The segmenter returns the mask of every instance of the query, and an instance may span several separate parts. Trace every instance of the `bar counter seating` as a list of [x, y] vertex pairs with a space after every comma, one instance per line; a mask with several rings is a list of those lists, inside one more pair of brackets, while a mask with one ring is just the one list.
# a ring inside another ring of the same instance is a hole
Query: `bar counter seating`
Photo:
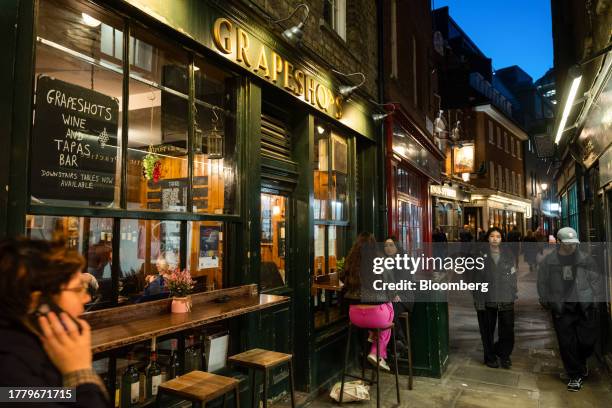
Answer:
[[[284, 304], [290, 300], [285, 296], [258, 294], [257, 284], [242, 286], [195, 294], [191, 295], [193, 307], [189, 313], [170, 313], [171, 298], [85, 313], [83, 317], [88, 321], [92, 328], [92, 352], [107, 354], [121, 348], [152, 340], [153, 345], [158, 337], [174, 335], [214, 323], [218, 325], [220, 321]], [[211, 373], [192, 368], [190, 371], [161, 383], [158, 388], [157, 397], [146, 401], [146, 406], [162, 406], [160, 402], [168, 397], [190, 401], [193, 407], [205, 407], [207, 403], [222, 397], [224, 407], [227, 395], [233, 393], [234, 405], [239, 408], [239, 391], [240, 379]], [[269, 352], [274, 359], [267, 359], [263, 365], [271, 369], [281, 363], [291, 363], [291, 355]]]

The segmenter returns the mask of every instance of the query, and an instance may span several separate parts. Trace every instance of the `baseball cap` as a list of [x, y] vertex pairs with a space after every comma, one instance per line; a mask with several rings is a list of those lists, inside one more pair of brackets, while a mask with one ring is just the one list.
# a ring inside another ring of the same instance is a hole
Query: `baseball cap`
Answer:
[[557, 238], [560, 242], [565, 243], [580, 243], [579, 239], [578, 238], [577, 233], [573, 228], [569, 227], [565, 227], [560, 229], [557, 233]]

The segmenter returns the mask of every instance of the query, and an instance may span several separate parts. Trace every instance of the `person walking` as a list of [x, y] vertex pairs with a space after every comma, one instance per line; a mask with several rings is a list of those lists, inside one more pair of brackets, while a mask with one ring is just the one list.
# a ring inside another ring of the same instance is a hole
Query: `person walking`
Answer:
[[[88, 323], [77, 317], [84, 312], [84, 306], [91, 299], [82, 279], [82, 271], [85, 265], [85, 259], [74, 250], [67, 249], [62, 242], [49, 242], [40, 240], [8, 239], [0, 242], [0, 387], [62, 387], [75, 388], [76, 402], [67, 403], [70, 407], [86, 408], [111, 407], [105, 386], [92, 367], [91, 332]], [[43, 403], [45, 407], [62, 407], [63, 403]], [[14, 405], [22, 407], [41, 405], [20, 403]], [[59, 315], [50, 310], [63, 310]]]
[[557, 239], [560, 245], [546, 257], [538, 267], [538, 292], [542, 306], [550, 310], [559, 346], [561, 358], [566, 372], [561, 378], [568, 380], [567, 390], [575, 392], [580, 390], [588, 373], [587, 360], [593, 352], [597, 338], [598, 318], [598, 303], [604, 299], [603, 289], [605, 284], [593, 258], [578, 248], [579, 241], [577, 233], [573, 228], [563, 227], [557, 233]]
[[[386, 292], [374, 293], [364, 288], [373, 288], [370, 281], [374, 276], [371, 270], [360, 270], [367, 265], [373, 265], [370, 261], [377, 255], [376, 244], [373, 234], [366, 232], [361, 232], [346, 258], [345, 266], [339, 273], [339, 279], [344, 283], [343, 290], [343, 299], [349, 303], [349, 317], [351, 322], [358, 327], [372, 329], [389, 327], [393, 321], [394, 315], [393, 306]], [[391, 371], [386, 361], [387, 355], [387, 346], [391, 337], [391, 329], [381, 330], [378, 339], [374, 338], [376, 334], [370, 331], [370, 339], [372, 339], [372, 345], [367, 360], [376, 367], [377, 361], [376, 356], [378, 351], [380, 367], [384, 370]], [[362, 276], [365, 280], [362, 283]]]
[[[475, 305], [484, 353], [484, 364], [492, 368], [498, 368], [501, 362], [502, 368], [508, 369], [512, 367], [511, 356], [514, 345], [514, 303], [517, 297], [517, 278], [513, 255], [502, 244], [502, 232], [499, 228], [491, 227], [486, 234], [488, 245], [484, 250], [482, 255], [485, 259], [483, 270], [475, 269], [472, 276], [474, 282], [488, 283], [487, 292], [477, 291], [473, 292]], [[498, 341], [494, 339], [496, 325], [498, 325]]]
[[534, 270], [536, 262], [536, 258], [540, 248], [533, 231], [530, 228], [523, 239], [522, 251], [525, 261], [529, 266], [530, 273]]

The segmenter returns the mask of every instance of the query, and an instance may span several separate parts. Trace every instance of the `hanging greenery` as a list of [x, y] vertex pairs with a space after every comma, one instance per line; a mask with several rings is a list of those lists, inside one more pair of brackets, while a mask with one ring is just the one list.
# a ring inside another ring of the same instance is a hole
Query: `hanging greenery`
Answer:
[[143, 159], [143, 177], [147, 180], [152, 180], [156, 183], [158, 182], [161, 176], [161, 161], [159, 156], [153, 152], [152, 147], [149, 147], [149, 151], [147, 155]]

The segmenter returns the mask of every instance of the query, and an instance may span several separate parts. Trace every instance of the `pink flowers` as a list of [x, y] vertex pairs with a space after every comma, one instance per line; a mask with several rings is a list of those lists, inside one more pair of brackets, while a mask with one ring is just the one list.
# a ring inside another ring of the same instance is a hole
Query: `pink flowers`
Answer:
[[186, 269], [181, 271], [180, 268], [175, 268], [170, 274], [165, 277], [167, 287], [173, 297], [184, 297], [190, 294], [194, 286], [195, 282], [191, 277], [190, 272]]

